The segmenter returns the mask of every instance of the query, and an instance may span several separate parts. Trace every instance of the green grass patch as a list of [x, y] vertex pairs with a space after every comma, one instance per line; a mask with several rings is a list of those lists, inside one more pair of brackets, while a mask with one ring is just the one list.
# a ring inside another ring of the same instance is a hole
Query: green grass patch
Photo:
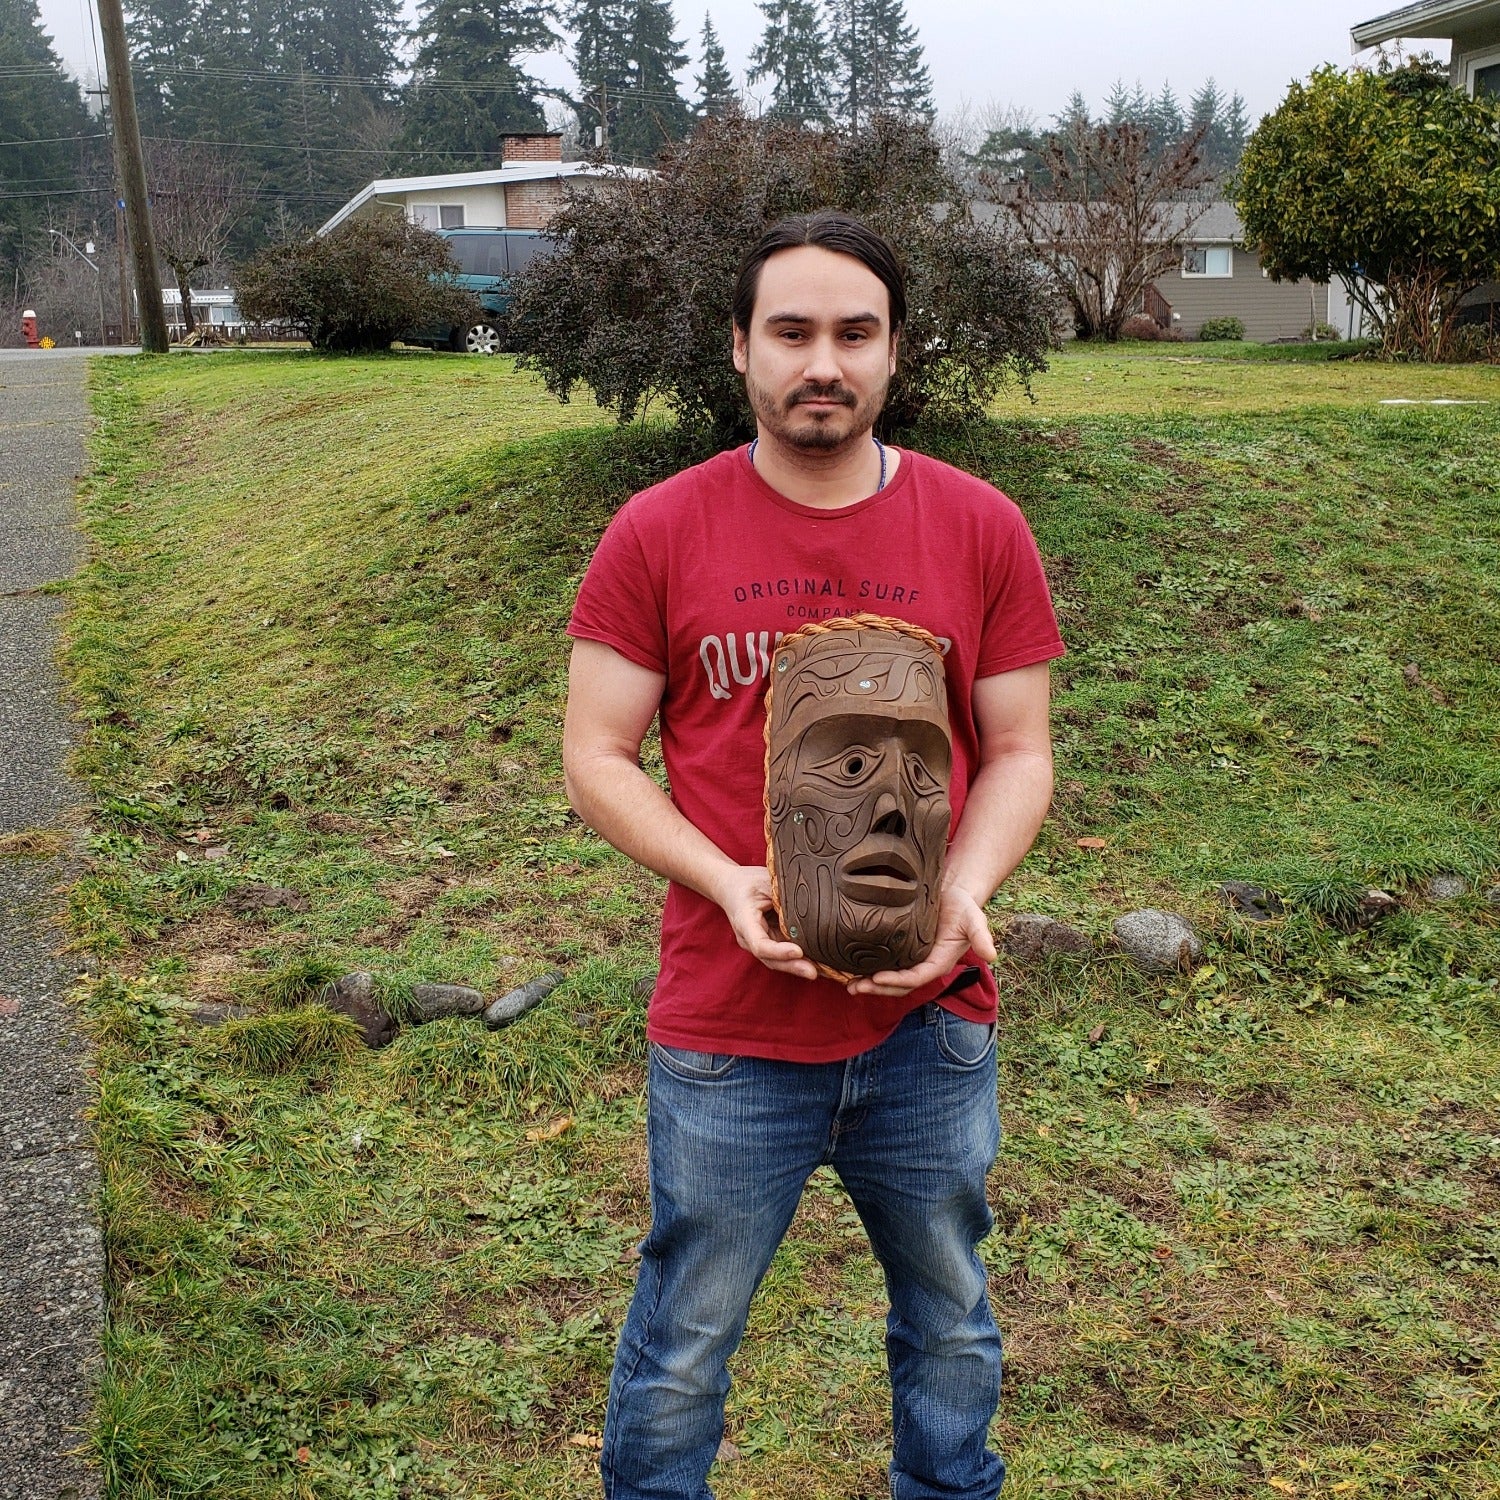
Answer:
[[[95, 463], [84, 497], [94, 559], [71, 585], [66, 658], [88, 729], [76, 763], [92, 794], [87, 870], [70, 894], [73, 940], [103, 960], [83, 999], [100, 1047], [98, 1118], [110, 1311], [96, 1440], [111, 1497], [589, 1496], [612, 1346], [646, 1221], [640, 980], [652, 968], [660, 887], [579, 826], [562, 795], [559, 747], [570, 598], [600, 530], [621, 498], [692, 456], [672, 428], [606, 429], [589, 407], [558, 408], [505, 360], [221, 356], [95, 365]], [[990, 425], [923, 445], [995, 481], [1023, 505], [1047, 558], [1070, 654], [1055, 668], [1058, 794], [1053, 818], [995, 909], [1049, 911], [1101, 938], [1098, 955], [1003, 967], [1001, 1070], [1006, 1143], [991, 1186], [998, 1227], [985, 1248], [1007, 1345], [1007, 1388], [995, 1436], [1012, 1465], [1012, 1496], [1500, 1496], [1500, 914], [1483, 894], [1500, 880], [1500, 410], [1379, 404], [1394, 393], [1492, 401], [1496, 373], [1174, 348], [1149, 353], [1071, 350]], [[736, 1366], [728, 1432], [743, 1456], [714, 1479], [724, 1500], [843, 1500], [882, 1493], [888, 1440], [880, 1280], [845, 1194], [820, 1172], [769, 1276]], [[396, 1007], [421, 980], [468, 981], [493, 994], [558, 966], [569, 978], [536, 1012], [501, 1034], [461, 1019], [407, 1030], [373, 1054], [316, 1001], [332, 974], [368, 968]], [[1208, 939], [1195, 973], [1148, 979], [1102, 945], [1115, 914], [1146, 904], [1183, 911]], [[1284, 915], [1252, 925], [1213, 895], [1231, 877], [1279, 892]], [[1351, 903], [1372, 883], [1398, 898], [1396, 914], [1362, 928]], [[253, 1014], [212, 1029], [189, 1020], [201, 1000], [245, 1003]], [[236, 915], [251, 885], [288, 886], [302, 902]], [[1429, 901], [1434, 873], [1462, 874], [1466, 895]]]

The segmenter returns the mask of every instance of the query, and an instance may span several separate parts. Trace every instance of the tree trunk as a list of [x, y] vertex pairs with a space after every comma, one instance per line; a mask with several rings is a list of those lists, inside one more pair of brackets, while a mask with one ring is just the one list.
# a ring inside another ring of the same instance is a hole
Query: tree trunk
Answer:
[[173, 268], [180, 292], [185, 336], [193, 333], [196, 327], [192, 305], [189, 268], [181, 264], [174, 264]]

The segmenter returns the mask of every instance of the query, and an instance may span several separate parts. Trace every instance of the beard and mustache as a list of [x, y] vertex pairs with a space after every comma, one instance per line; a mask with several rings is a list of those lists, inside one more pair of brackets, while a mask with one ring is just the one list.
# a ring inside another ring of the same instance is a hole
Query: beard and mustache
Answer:
[[[775, 438], [787, 446], [809, 452], [831, 453], [860, 441], [870, 432], [884, 407], [889, 386], [888, 379], [861, 401], [855, 392], [841, 385], [819, 386], [805, 383], [796, 387], [784, 397], [778, 397], [747, 371], [745, 378], [747, 394], [755, 415]], [[827, 417], [807, 416], [799, 424], [795, 418], [799, 407], [809, 400], [833, 401], [853, 413], [847, 430], [842, 430]]]

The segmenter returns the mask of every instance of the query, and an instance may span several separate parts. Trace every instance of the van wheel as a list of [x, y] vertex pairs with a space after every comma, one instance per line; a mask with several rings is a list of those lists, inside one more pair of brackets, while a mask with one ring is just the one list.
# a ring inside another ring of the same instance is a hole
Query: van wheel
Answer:
[[500, 333], [493, 324], [481, 322], [469, 326], [463, 331], [461, 347], [464, 352], [486, 355], [493, 355], [499, 351], [501, 344]]

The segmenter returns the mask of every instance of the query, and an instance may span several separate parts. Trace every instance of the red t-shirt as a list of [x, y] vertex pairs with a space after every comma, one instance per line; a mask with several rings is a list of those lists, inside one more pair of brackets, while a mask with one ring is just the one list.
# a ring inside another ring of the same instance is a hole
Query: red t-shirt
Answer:
[[[776, 492], [759, 476], [741, 446], [632, 497], [607, 527], [581, 585], [567, 633], [605, 643], [627, 659], [667, 677], [659, 717], [665, 766], [675, 806], [734, 862], [764, 865], [764, 694], [776, 640], [811, 620], [866, 611], [894, 616], [924, 627], [943, 641], [953, 749], [951, 796], [955, 832], [978, 760], [972, 681], [1053, 658], [1063, 652], [1037, 548], [1019, 508], [991, 485], [931, 458], [902, 449], [898, 470], [883, 492], [834, 511], [799, 505]], [[904, 997], [852, 996], [834, 980], [805, 980], [771, 971], [739, 947], [721, 907], [673, 882], [662, 918], [660, 972], [647, 1019], [650, 1039], [686, 1049], [812, 1062], [840, 1060], [876, 1046], [917, 1005], [937, 996], [953, 976]], [[997, 994], [989, 969], [981, 963], [981, 981], [942, 1001], [955, 1012], [973, 1020], [994, 1020]]]

